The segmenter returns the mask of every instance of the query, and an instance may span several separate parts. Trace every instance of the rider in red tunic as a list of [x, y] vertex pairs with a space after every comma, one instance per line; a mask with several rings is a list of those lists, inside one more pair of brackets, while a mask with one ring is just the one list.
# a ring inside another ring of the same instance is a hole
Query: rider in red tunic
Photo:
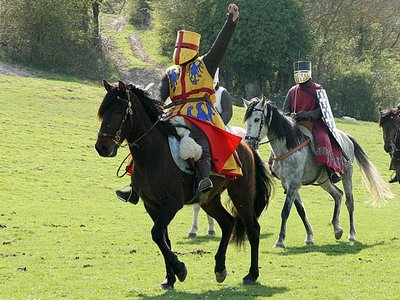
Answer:
[[311, 62], [307, 61], [299, 61], [294, 63], [294, 79], [296, 83], [288, 92], [284, 103], [283, 112], [300, 122], [304, 122], [308, 123], [311, 130], [314, 137], [316, 154], [315, 159], [317, 163], [326, 165], [329, 176], [332, 183], [336, 183], [341, 180], [340, 176], [335, 172], [343, 173], [344, 169], [344, 159], [339, 145], [329, 131], [323, 120], [320, 106], [316, 91], [322, 88], [320, 84], [313, 82], [311, 75]]

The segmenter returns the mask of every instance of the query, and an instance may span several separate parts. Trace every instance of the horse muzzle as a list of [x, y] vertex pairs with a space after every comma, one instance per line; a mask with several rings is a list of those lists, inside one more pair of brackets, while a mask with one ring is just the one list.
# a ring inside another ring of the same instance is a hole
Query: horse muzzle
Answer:
[[386, 153], [392, 153], [393, 151], [393, 146], [389, 144], [390, 145], [384, 145], [384, 149]]
[[259, 146], [259, 142], [257, 138], [249, 136], [245, 136], [245, 140], [250, 146], [256, 150], [257, 150]]
[[106, 143], [100, 140], [100, 138], [96, 141], [95, 148], [99, 155], [103, 157], [114, 157], [116, 156], [118, 147], [113, 143]]

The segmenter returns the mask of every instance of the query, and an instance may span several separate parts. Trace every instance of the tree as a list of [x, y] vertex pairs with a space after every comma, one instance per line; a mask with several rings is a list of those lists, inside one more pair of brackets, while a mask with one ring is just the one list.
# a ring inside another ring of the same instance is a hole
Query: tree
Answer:
[[103, 72], [106, 68], [102, 55], [98, 46], [98, 37], [95, 21], [93, 15], [93, 0], [71, 0], [67, 1], [47, 0], [40, 1], [18, 0], [0, 0], [0, 17], [2, 21], [0, 28], [0, 43], [4, 49], [4, 55], [18, 62], [44, 69], [60, 71], [77, 75], [85, 75], [93, 78], [99, 72]]
[[166, 56], [172, 57], [177, 31], [182, 29], [195, 31], [194, 21], [194, 17], [196, 13], [196, 6], [197, 0], [182, 0], [178, 1], [174, 0], [155, 0], [150, 4], [152, 11], [152, 17], [154, 21], [154, 24], [160, 38], [161, 53]]
[[[240, 12], [239, 23], [221, 67], [226, 80], [225, 85], [234, 90], [243, 90], [245, 85], [252, 81], [261, 84], [260, 90], [264, 90], [264, 93], [272, 95], [278, 93], [283, 93], [288, 87], [292, 72], [292, 63], [300, 57], [306, 59], [310, 44], [310, 38], [305, 20], [304, 10], [300, 2], [296, 0], [283, 0], [279, 1], [267, 0], [237, 0]], [[202, 48], [209, 49], [225, 19], [227, 5], [224, 1], [212, 0], [200, 0], [197, 5], [196, 24], [198, 32], [202, 34]]]
[[[332, 93], [331, 102], [340, 104], [346, 97], [346, 105], [337, 105], [335, 114], [347, 113], [365, 120], [375, 120], [377, 116], [375, 108], [380, 105], [384, 107], [392, 105], [400, 94], [400, 87], [396, 76], [399, 72], [400, 47], [399, 43], [400, 31], [400, 23], [397, 18], [400, 13], [400, 2], [395, 0], [329, 0], [325, 1], [315, 0], [306, 0], [305, 5], [310, 26], [314, 37], [311, 59], [314, 63], [314, 78], [336, 90], [340, 87], [342, 92]], [[349, 89], [347, 82], [351, 85], [353, 89]], [[366, 108], [367, 102], [370, 109]], [[360, 84], [357, 88], [356, 83]], [[370, 85], [367, 89], [366, 84]]]

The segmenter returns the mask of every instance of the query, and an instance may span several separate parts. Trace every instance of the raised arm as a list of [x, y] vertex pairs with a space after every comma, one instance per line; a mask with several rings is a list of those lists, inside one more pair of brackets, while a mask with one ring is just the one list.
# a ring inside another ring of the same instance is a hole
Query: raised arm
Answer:
[[237, 21], [239, 16], [239, 12], [238, 8], [235, 3], [228, 6], [228, 17], [224, 25], [210, 49], [204, 57], [204, 62], [211, 76], [214, 76], [215, 72], [223, 58], [224, 54], [225, 54], [230, 40], [236, 27]]

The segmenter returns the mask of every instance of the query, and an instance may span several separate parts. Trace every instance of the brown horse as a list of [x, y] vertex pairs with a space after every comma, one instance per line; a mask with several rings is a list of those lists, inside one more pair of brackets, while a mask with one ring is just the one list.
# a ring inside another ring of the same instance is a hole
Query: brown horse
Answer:
[[[131, 85], [127, 86], [121, 81], [114, 86], [102, 81], [107, 92], [98, 112], [98, 117], [102, 122], [95, 147], [100, 156], [107, 157], [114, 157], [122, 141], [127, 140], [135, 165], [135, 170], [132, 176], [132, 186], [142, 199], [146, 210], [154, 222], [151, 232], [153, 241], [157, 244], [164, 258], [166, 270], [166, 278], [160, 287], [164, 289], [172, 289], [177, 278], [181, 281], [185, 280], [187, 273], [186, 267], [171, 250], [171, 244], [168, 234], [168, 225], [183, 205], [193, 197], [194, 177], [184, 173], [178, 168], [171, 157], [167, 135], [176, 135], [175, 130], [170, 124], [160, 121], [160, 116], [162, 112], [162, 104], [149, 97], [146, 91]], [[257, 219], [268, 205], [272, 186], [272, 182], [259, 155], [243, 141], [237, 149], [242, 165], [243, 176], [233, 181], [217, 176], [211, 176], [214, 187], [207, 202], [200, 204], [202, 208], [217, 221], [221, 228], [222, 236], [215, 258], [215, 272], [217, 282], [223, 282], [227, 275], [225, 263], [227, 247], [231, 240], [240, 245], [244, 242], [246, 233], [251, 247], [251, 262], [249, 272], [243, 279], [243, 284], [253, 284], [259, 276], [259, 241], [260, 227]], [[233, 205], [233, 216], [226, 210], [219, 199], [221, 192], [226, 189]]]
[[394, 170], [396, 174], [396, 179], [400, 184], [400, 116], [400, 105], [394, 108], [384, 109], [379, 111], [379, 126], [383, 128], [384, 150], [390, 154], [391, 160], [390, 170]]

